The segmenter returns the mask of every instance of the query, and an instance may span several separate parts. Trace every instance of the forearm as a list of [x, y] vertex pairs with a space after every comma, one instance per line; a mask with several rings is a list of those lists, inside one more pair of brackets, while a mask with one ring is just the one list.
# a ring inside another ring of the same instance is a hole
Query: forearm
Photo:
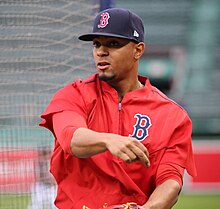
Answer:
[[178, 182], [174, 180], [167, 180], [156, 188], [145, 205], [144, 206], [145, 209], [170, 209], [176, 203], [178, 199], [178, 195], [181, 188]]
[[[56, 137], [64, 151], [68, 153], [68, 154], [72, 154], [79, 158], [86, 158], [106, 151], [106, 150], [110, 151], [112, 155], [114, 155], [119, 158], [128, 163], [139, 161], [143, 163], [148, 166], [150, 165], [149, 159], [148, 152], [147, 148], [140, 142], [136, 138], [123, 136], [116, 134], [111, 133], [97, 132], [87, 128], [87, 124], [84, 118], [74, 112], [69, 111], [53, 114], [53, 126]], [[73, 120], [73, 118], [77, 118], [77, 120]]]
[[77, 157], [82, 158], [90, 157], [91, 156], [96, 154], [101, 153], [107, 150], [106, 145], [106, 141], [107, 135], [106, 133], [102, 133], [96, 132], [86, 128], [78, 128], [74, 133], [70, 144], [72, 153]]
[[128, 163], [133, 163], [131, 162], [139, 161], [147, 166], [151, 165], [150, 164], [148, 156], [148, 152], [145, 146], [140, 142], [134, 138], [122, 136], [117, 134], [109, 133], [102, 133], [98, 132], [85, 128], [78, 128], [74, 133], [70, 145], [72, 154], [79, 158], [86, 158], [109, 150], [113, 156], [114, 155], [119, 158]]

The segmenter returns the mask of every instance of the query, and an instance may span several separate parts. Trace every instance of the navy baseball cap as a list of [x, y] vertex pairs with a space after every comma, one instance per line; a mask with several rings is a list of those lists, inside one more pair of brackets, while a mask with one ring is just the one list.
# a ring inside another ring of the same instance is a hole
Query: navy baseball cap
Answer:
[[105, 36], [121, 38], [128, 39], [133, 41], [137, 43], [142, 42], [144, 42], [144, 26], [142, 21], [140, 17], [134, 13], [127, 9], [117, 8], [110, 8], [112, 9], [107, 9], [98, 13], [94, 21], [93, 29], [92, 33], [88, 33], [80, 36], [78, 38], [83, 41], [92, 41], [95, 37], [100, 36]]

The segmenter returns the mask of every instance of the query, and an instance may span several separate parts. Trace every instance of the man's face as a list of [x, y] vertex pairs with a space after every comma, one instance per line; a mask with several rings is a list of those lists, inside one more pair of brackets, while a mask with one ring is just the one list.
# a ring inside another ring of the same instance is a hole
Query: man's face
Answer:
[[126, 39], [100, 36], [100, 37], [95, 38], [93, 41], [93, 45], [94, 47], [93, 52], [94, 60], [99, 77], [100, 80], [108, 81], [110, 82], [119, 81], [125, 77], [128, 76], [134, 67], [134, 64], [136, 60], [134, 59], [135, 49], [136, 43], [130, 41]]

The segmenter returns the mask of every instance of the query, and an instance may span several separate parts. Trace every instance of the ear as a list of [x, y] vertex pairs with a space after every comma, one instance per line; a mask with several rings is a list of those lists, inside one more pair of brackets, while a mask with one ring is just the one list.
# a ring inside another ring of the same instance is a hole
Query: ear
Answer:
[[135, 52], [134, 57], [136, 60], [139, 60], [142, 55], [143, 54], [145, 49], [145, 45], [144, 42], [139, 42], [141, 43], [136, 44], [135, 48]]

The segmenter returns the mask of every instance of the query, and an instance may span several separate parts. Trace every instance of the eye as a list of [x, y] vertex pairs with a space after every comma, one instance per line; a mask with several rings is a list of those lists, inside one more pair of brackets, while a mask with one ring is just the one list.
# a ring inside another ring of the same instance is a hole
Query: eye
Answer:
[[114, 40], [110, 41], [109, 41], [107, 45], [109, 47], [113, 48], [117, 48], [121, 47], [121, 45], [118, 41]]
[[100, 47], [101, 43], [100, 45], [100, 42], [96, 41], [93, 41], [93, 46], [96, 48]]

